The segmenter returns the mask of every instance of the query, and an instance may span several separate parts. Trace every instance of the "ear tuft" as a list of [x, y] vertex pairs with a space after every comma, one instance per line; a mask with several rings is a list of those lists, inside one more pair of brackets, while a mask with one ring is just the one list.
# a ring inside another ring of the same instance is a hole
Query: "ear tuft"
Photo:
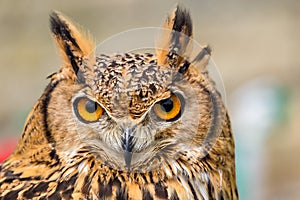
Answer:
[[171, 16], [168, 16], [164, 26], [166, 28], [174, 31], [179, 32], [188, 36], [192, 36], [192, 32], [193, 30], [191, 17], [188, 11], [184, 8], [179, 5], [177, 5]]
[[179, 66], [183, 59], [185, 57], [189, 54], [191, 49], [189, 49], [190, 45], [191, 38], [193, 33], [192, 26], [192, 21], [189, 12], [184, 8], [178, 5], [172, 13], [172, 14], [168, 16], [163, 26], [163, 32], [160, 37], [157, 43], [157, 48], [156, 50], [158, 58], [158, 64], [163, 66], [168, 65], [172, 67], [176, 67]]
[[80, 64], [78, 62], [84, 58], [93, 56], [94, 45], [90, 36], [77, 28], [68, 19], [58, 12], [55, 11], [50, 14], [50, 28], [57, 43], [66, 66], [71, 66], [76, 74], [78, 73]]

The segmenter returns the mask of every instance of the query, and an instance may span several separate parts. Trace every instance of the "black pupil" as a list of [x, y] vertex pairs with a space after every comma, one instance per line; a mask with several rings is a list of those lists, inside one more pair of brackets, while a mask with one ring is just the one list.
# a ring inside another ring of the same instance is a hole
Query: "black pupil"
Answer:
[[94, 113], [95, 112], [97, 108], [97, 104], [94, 102], [90, 100], [88, 100], [85, 105], [85, 107], [86, 111], [90, 113]]
[[166, 112], [170, 112], [173, 108], [173, 100], [172, 102], [171, 98], [164, 100], [160, 103], [161, 109], [165, 111]]

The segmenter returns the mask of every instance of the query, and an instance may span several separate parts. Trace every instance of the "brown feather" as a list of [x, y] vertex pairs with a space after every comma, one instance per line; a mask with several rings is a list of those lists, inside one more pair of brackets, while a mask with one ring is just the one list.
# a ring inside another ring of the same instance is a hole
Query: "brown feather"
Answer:
[[[239, 198], [236, 185], [234, 141], [229, 118], [225, 106], [208, 73], [199, 70], [206, 66], [211, 54], [210, 47], [203, 47], [190, 63], [190, 41], [170, 30], [192, 37], [191, 19], [187, 11], [179, 6], [167, 20], [165, 26], [168, 30], [161, 40], [163, 48], [158, 50], [156, 56], [149, 53], [130, 53], [93, 56], [93, 42], [59, 13], [51, 14], [51, 28], [66, 63], [59, 71], [51, 76], [51, 81], [29, 114], [25, 124], [21, 138], [13, 154], [0, 165], [0, 199], [161, 199], [226, 199], [235, 200]], [[177, 107], [180, 112], [175, 116], [164, 120], [162, 115], [156, 115], [154, 107], [172, 111], [175, 95], [177, 99]], [[82, 116], [78, 118], [79, 110], [86, 114], [92, 113], [98, 109], [103, 110], [102, 114], [94, 121], [85, 122]], [[89, 103], [79, 108], [78, 99], [87, 99]], [[132, 157], [126, 161], [125, 152]], [[180, 73], [180, 79], [173, 76]], [[84, 82], [78, 81], [81, 77]]]

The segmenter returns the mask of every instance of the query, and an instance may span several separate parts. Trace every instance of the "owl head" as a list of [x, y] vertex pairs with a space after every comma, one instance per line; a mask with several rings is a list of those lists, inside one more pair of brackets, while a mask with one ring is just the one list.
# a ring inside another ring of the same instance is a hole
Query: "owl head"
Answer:
[[198, 48], [196, 54], [192, 53], [193, 39], [192, 22], [189, 13], [178, 5], [171, 15], [167, 17], [156, 43], [155, 53], [137, 53], [95, 54], [95, 45], [90, 36], [72, 23], [69, 19], [57, 12], [53, 12], [50, 17], [50, 27], [62, 57], [63, 63], [59, 71], [50, 76], [51, 81], [41, 99], [43, 106], [42, 111], [45, 135], [38, 140], [32, 135], [24, 135], [29, 140], [33, 140], [32, 145], [41, 143], [45, 140], [54, 147], [63, 159], [67, 161], [79, 154], [91, 153], [105, 164], [113, 168], [123, 170], [149, 170], [159, 167], [162, 163], [171, 162], [179, 158], [194, 159], [205, 155], [214, 148], [223, 146], [217, 138], [222, 131], [225, 113], [222, 101], [206, 69], [210, 57], [211, 51], [208, 46]]

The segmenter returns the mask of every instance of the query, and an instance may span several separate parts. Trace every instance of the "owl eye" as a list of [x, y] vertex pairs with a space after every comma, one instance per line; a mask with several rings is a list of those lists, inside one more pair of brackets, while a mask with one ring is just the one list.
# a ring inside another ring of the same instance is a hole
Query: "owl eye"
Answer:
[[97, 121], [102, 115], [104, 111], [102, 107], [97, 103], [85, 97], [80, 97], [75, 100], [73, 105], [75, 113], [78, 118], [85, 123], [89, 123]]
[[169, 121], [173, 121], [177, 119], [181, 116], [183, 105], [183, 98], [179, 95], [172, 94], [170, 98], [162, 100], [154, 105], [153, 110], [157, 117], [162, 120]]

